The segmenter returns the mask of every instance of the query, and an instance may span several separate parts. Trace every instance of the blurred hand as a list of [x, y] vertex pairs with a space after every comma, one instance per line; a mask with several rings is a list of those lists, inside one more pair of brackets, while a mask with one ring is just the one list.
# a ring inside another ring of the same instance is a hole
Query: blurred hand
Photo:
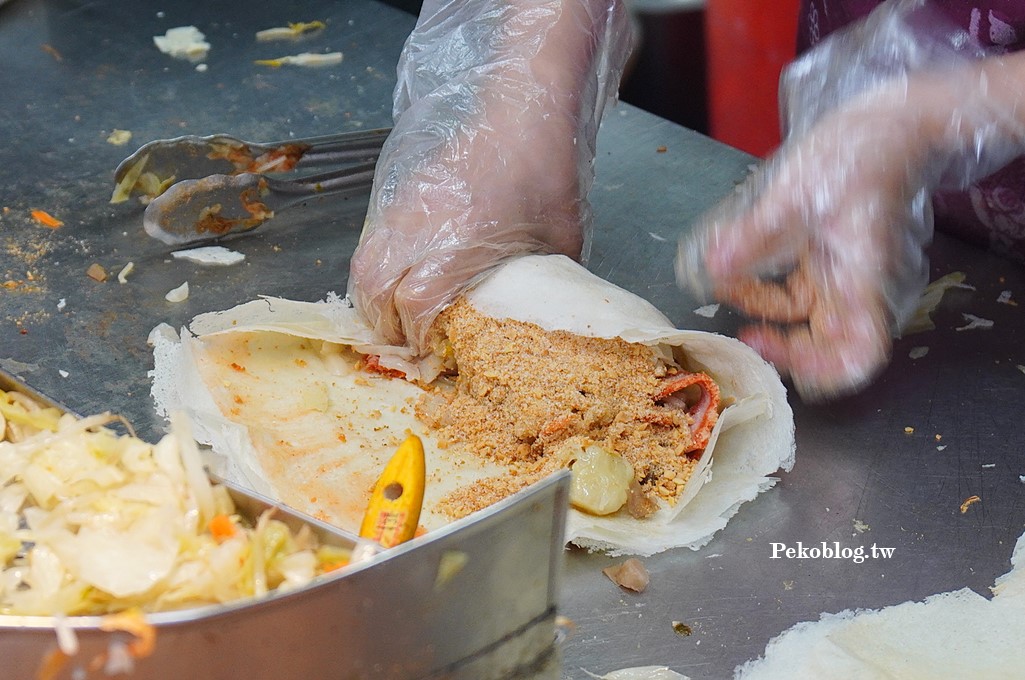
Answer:
[[952, 35], [937, 29], [936, 36], [922, 35], [921, 9], [923, 2], [911, 0], [884, 4], [862, 25], [832, 37], [788, 69], [780, 92], [789, 133], [783, 147], [731, 197], [681, 240], [676, 270], [680, 282], [731, 305], [759, 323], [744, 328], [739, 336], [790, 377], [799, 393], [809, 400], [832, 398], [864, 388], [889, 361], [892, 336], [912, 314], [929, 275], [924, 249], [932, 234], [931, 193], [941, 186], [965, 186], [1002, 166], [1025, 148], [1019, 98], [1025, 84], [1022, 56], [984, 58], [978, 53], [958, 52], [945, 43]]
[[396, 122], [378, 163], [366, 224], [351, 265], [348, 294], [382, 339], [422, 349], [432, 319], [474, 278], [505, 259], [531, 252], [556, 252], [581, 257], [591, 214], [585, 197], [592, 182], [596, 135], [605, 100], [614, 95], [629, 48], [629, 28], [619, 0], [471, 0], [459, 3], [427, 3], [401, 57], [395, 99]]
[[809, 398], [832, 396], [856, 389], [867, 383], [888, 360], [896, 308], [903, 306], [902, 293], [914, 297], [925, 283], [926, 263], [921, 249], [932, 227], [921, 177], [924, 143], [919, 126], [888, 107], [861, 107], [838, 112], [786, 147], [768, 165], [752, 176], [733, 199], [704, 221], [697, 237], [683, 242], [679, 266], [682, 279], [701, 271], [706, 278], [695, 286], [753, 318], [767, 322], [743, 328], [740, 337], [791, 378], [800, 393]]

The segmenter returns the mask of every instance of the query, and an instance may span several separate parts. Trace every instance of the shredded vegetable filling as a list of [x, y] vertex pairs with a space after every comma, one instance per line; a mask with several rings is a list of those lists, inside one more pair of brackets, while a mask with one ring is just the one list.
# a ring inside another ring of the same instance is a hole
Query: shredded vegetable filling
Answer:
[[294, 532], [266, 512], [252, 527], [238, 515], [226, 488], [209, 482], [191, 437], [168, 435], [155, 445], [104, 427], [116, 418], [107, 414], [80, 419], [40, 405], [20, 393], [0, 392], [0, 613], [23, 615], [101, 615], [133, 608], [148, 612], [220, 603], [301, 585], [348, 560], [340, 549], [319, 545], [310, 531]]

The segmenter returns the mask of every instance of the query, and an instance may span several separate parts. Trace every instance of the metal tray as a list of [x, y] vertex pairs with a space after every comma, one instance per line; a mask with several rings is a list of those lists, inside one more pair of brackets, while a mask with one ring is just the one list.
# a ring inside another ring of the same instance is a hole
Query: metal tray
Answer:
[[[150, 614], [145, 618], [157, 630], [154, 653], [135, 661], [130, 677], [153, 679], [242, 678], [249, 680], [295, 678], [464, 678], [478, 680], [519, 677], [558, 678], [559, 668], [556, 640], [557, 576], [561, 569], [569, 480], [568, 472], [546, 479], [492, 507], [294, 591], [226, 605]], [[55, 617], [0, 616], [0, 676], [7, 678], [39, 678], [43, 663], [57, 648]], [[90, 668], [90, 662], [106, 652], [112, 641], [130, 642], [128, 633], [101, 631], [101, 617], [66, 617], [59, 625], [74, 631], [80, 649], [54, 678], [82, 679], [108, 677], [103, 668]], [[328, 544], [352, 546], [354, 538], [323, 523], [228, 484], [240, 511], [255, 516], [271, 505], [278, 508], [276, 516], [295, 528], [306, 523]], [[0, 371], [0, 389], [21, 391], [54, 405], [59, 405]], [[455, 574], [448, 573], [452, 562], [464, 565]]]

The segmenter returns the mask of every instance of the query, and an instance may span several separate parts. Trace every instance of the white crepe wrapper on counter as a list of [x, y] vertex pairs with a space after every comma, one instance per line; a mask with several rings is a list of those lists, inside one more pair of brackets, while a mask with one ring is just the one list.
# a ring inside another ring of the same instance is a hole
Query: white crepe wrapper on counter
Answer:
[[[651, 346], [660, 356], [684, 359], [688, 370], [705, 370], [717, 381], [724, 399], [734, 400], [719, 418], [703, 456], [675, 505], [664, 507], [641, 521], [622, 512], [601, 518], [571, 509], [566, 534], [567, 542], [616, 554], [648, 555], [676, 547], [698, 548], [710, 541], [741, 505], [776, 483], [773, 473], [792, 468], [795, 454], [793, 415], [777, 372], [748, 347], [731, 338], [706, 332], [677, 330], [652, 304], [594, 275], [565, 256], [539, 256], [518, 257], [495, 270], [467, 293], [468, 302], [486, 315], [536, 324], [549, 331], [566, 331], [585, 336], [622, 339]], [[371, 329], [345, 301], [331, 294], [325, 301], [312, 303], [266, 298], [225, 311], [198, 316], [180, 337], [168, 326], [157, 327], [151, 336], [155, 357], [153, 393], [160, 414], [182, 409], [191, 416], [197, 439], [207, 444], [228, 464], [220, 469], [229, 478], [272, 497], [280, 497], [281, 480], [269, 479], [244, 427], [222, 414], [201, 378], [194, 353], [201, 350], [203, 338], [231, 332], [263, 331], [346, 344], [361, 352], [381, 355], [381, 365], [402, 369], [408, 376], [429, 379], [436, 373], [437, 360], [414, 361], [403, 348], [374, 345]], [[442, 489], [434, 489], [429, 477], [424, 512]]]
[[[907, 602], [875, 610], [848, 610], [835, 614], [823, 614], [819, 620], [800, 623], [770, 641], [763, 657], [743, 664], [735, 670], [734, 680], [820, 680], [827, 677], [848, 680], [961, 680], [965, 678], [984, 678], [988, 680], [1020, 680], [1025, 668], [1025, 649], [1020, 642], [1025, 638], [1025, 535], [1020, 536], [1011, 557], [1012, 570], [996, 579], [991, 600], [967, 588], [931, 596], [920, 602]], [[688, 680], [664, 665], [629, 668], [602, 675], [588, 674], [599, 680]]]
[[967, 588], [931, 596], [920, 602], [908, 602], [875, 610], [848, 610], [835, 614], [823, 614], [818, 621], [799, 623], [770, 642], [763, 657], [739, 667], [734, 676], [739, 680], [806, 680], [825, 678], [844, 678], [850, 680], [888, 680], [892, 678], [931, 680], [973, 678], [992, 680], [1016, 680], [1025, 676], [1025, 551], [1024, 535], [1018, 539], [1011, 558], [1012, 570], [997, 579], [993, 589], [994, 597], [987, 598]]

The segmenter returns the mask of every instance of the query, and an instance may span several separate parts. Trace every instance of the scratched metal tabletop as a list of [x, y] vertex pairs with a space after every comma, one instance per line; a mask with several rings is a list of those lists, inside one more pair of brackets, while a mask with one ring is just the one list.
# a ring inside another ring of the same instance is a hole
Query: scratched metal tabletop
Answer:
[[[223, 309], [264, 294], [311, 300], [344, 289], [348, 264], [366, 208], [365, 200], [314, 202], [227, 244], [248, 258], [236, 268], [205, 268], [169, 258], [168, 248], [144, 236], [139, 204], [108, 205], [114, 166], [132, 150], [150, 139], [224, 131], [256, 141], [388, 126], [396, 59], [415, 17], [371, 0], [250, 3], [15, 0], [0, 7], [0, 332], [0, 366], [78, 412], [120, 411], [150, 440], [165, 431], [149, 398], [147, 333], [161, 321], [180, 326], [200, 312]], [[950, 291], [934, 315], [936, 329], [898, 340], [890, 369], [865, 394], [827, 406], [809, 406], [792, 397], [797, 422], [798, 464], [776, 487], [744, 506], [726, 528], [700, 551], [676, 550], [645, 559], [652, 581], [643, 595], [620, 591], [600, 571], [616, 559], [570, 550], [562, 583], [562, 612], [576, 625], [563, 646], [564, 677], [576, 679], [629, 666], [661, 664], [694, 678], [728, 678], [738, 664], [759, 656], [770, 639], [795, 623], [849, 608], [875, 608], [967, 586], [981, 593], [1009, 566], [1010, 551], [1025, 525], [1025, 431], [1020, 400], [1025, 392], [1025, 270], [981, 249], [940, 236], [931, 250], [934, 276], [961, 270], [975, 290]], [[599, 141], [591, 270], [653, 301], [679, 326], [730, 333], [739, 320], [724, 308], [711, 319], [693, 313], [700, 303], [677, 290], [672, 275], [673, 242], [697, 215], [731, 190], [753, 161], [748, 156], [624, 104], [608, 111]], [[204, 71], [158, 52], [151, 38], [181, 24], [198, 26], [212, 45]], [[775, 544], [893, 549], [887, 559], [772, 559]], [[323, 69], [271, 69], [252, 62], [290, 52], [342, 50], [343, 63]], [[313, 19], [327, 21], [327, 29], [300, 45], [255, 42], [255, 30]], [[165, 301], [164, 293], [188, 280], [192, 295], [180, 305]], [[45, 210], [65, 224], [54, 230], [33, 221], [31, 210]], [[992, 329], [963, 330], [965, 313], [993, 321]], [[133, 132], [130, 144], [116, 147], [106, 140], [115, 128]], [[85, 275], [94, 262], [112, 274], [103, 284]], [[135, 271], [120, 285], [115, 275], [130, 261]], [[929, 348], [919, 359], [910, 358], [914, 348]], [[960, 510], [971, 495], [981, 500]]]

